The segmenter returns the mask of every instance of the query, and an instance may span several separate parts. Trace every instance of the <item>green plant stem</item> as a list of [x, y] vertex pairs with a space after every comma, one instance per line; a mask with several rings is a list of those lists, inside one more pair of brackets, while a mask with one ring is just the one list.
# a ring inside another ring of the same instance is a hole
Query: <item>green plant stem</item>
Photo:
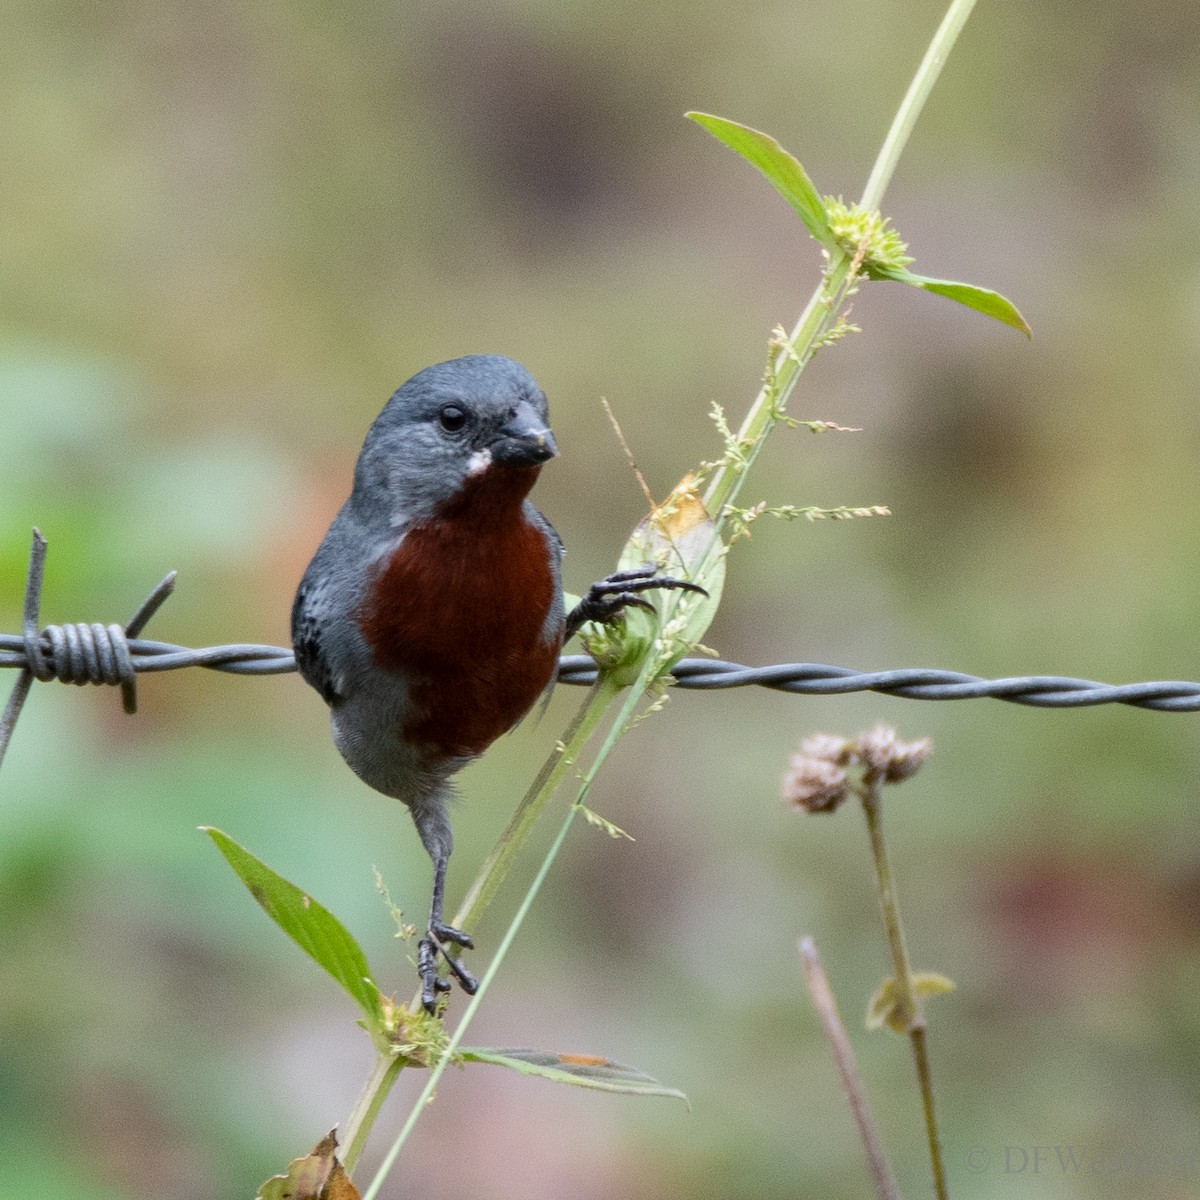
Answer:
[[[535, 822], [568, 769], [577, 761], [591, 735], [622, 688], [603, 674], [589, 693], [566, 732], [565, 738], [548, 758], [473, 883], [454, 922], [461, 927], [477, 918], [493, 897]], [[579, 794], [494, 954], [447, 1047], [430, 1072], [430, 1076], [363, 1200], [375, 1196], [450, 1061], [515, 937], [578, 812], [578, 805], [635, 709], [647, 680], [639, 678], [638, 685], [630, 690], [613, 725], [582, 780]], [[349, 1149], [343, 1159], [348, 1171], [358, 1157], [383, 1102], [406, 1062], [401, 1058], [388, 1061], [381, 1055], [347, 1124]]]
[[945, 15], [922, 60], [898, 109], [888, 133], [877, 156], [860, 201], [863, 209], [876, 210], [880, 208], [884, 194], [912, 131], [950, 53], [958, 36], [974, 8], [976, 0], [952, 0]]
[[403, 1056], [377, 1051], [377, 1057], [372, 1071], [354, 1108], [341, 1131], [346, 1145], [340, 1159], [348, 1175], [352, 1174], [380, 1109], [406, 1062]]
[[543, 765], [468, 890], [453, 921], [454, 926], [470, 931], [496, 893], [538, 817], [565, 774], [577, 761], [587, 742], [620, 689], [609, 677], [602, 675], [591, 689], [559, 743]]
[[926, 1042], [926, 1028], [922, 1025], [911, 1030], [909, 1034], [922, 1101], [923, 1115], [936, 1193], [938, 1200], [947, 1200], [948, 1193], [934, 1107], [933, 1089]]
[[837, 1005], [814, 942], [807, 937], [800, 940], [799, 946], [806, 982], [810, 997], [832, 1051], [837, 1069], [865, 1150], [878, 1200], [900, 1200], [899, 1187], [887, 1158], [873, 1118], [850, 1042], [838, 1012]]
[[895, 985], [895, 1020], [909, 1030], [923, 1021], [912, 985], [912, 976], [885, 839], [883, 834], [879, 778], [871, 773], [866, 779], [860, 795], [870, 839], [880, 905], [893, 966]]
[[[733, 503], [765, 437], [776, 424], [805, 365], [839, 310], [854, 282], [851, 259], [844, 253], [833, 253], [821, 284], [815, 291], [772, 363], [776, 383], [761, 388], [738, 432], [738, 442], [748, 447], [745, 461], [725, 464], [714, 473], [703, 500], [711, 516], [718, 520], [726, 505]], [[916, 123], [958, 36], [977, 0], [952, 0], [947, 11], [926, 52], [899, 107], [872, 168], [860, 202], [865, 209], [877, 210]]]
[[935, 1115], [932, 1083], [925, 1036], [925, 1022], [922, 1005], [916, 996], [893, 877], [882, 828], [881, 783], [877, 773], [869, 772], [859, 794], [866, 819], [877, 883], [878, 896], [894, 970], [893, 1013], [896, 1024], [906, 1030], [914, 1056], [937, 1200], [948, 1200], [947, 1186]]
[[[592, 733], [619, 689], [604, 675], [590, 691], [566, 731], [563, 739], [544, 763], [510, 821], [475, 878], [453, 922], [459, 928], [470, 928], [494, 896], [535, 822], [567, 770], [574, 764]], [[401, 1056], [392, 1056], [380, 1051], [370, 1076], [343, 1130], [347, 1147], [342, 1160], [349, 1174], [359, 1157], [383, 1103], [407, 1061]], [[459, 1024], [452, 1046], [457, 1043], [516, 929], [512, 925]], [[387, 1162], [389, 1167], [433, 1089], [428, 1085], [408, 1119]], [[430, 1074], [434, 1085], [444, 1070], [449, 1058], [444, 1054]], [[419, 995], [409, 1005], [414, 1009], [420, 1002]]]
[[463, 1016], [441, 1055], [430, 1071], [426, 1083], [367, 1190], [362, 1195], [362, 1200], [374, 1200], [422, 1112], [427, 1108], [446, 1069], [451, 1063], [464, 1035], [503, 959], [540, 889], [562, 845], [574, 819], [575, 811], [573, 807], [567, 815], [480, 982], [480, 987], [468, 1004]]
[[778, 422], [803, 368], [812, 356], [822, 335], [827, 331], [853, 283], [850, 256], [837, 252], [787, 338], [786, 345], [776, 351], [772, 364], [773, 382], [761, 388], [738, 431], [737, 442], [746, 449], [739, 461], [724, 463], [716, 470], [704, 494], [705, 508], [718, 521], [724, 509], [734, 501], [766, 438]]

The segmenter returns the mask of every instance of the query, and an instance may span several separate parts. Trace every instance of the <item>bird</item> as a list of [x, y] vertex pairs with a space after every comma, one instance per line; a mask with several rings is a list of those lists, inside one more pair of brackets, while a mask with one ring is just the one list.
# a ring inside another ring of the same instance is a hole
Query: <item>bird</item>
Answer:
[[593, 584], [569, 613], [565, 608], [561, 570], [564, 546], [553, 526], [528, 498], [543, 466], [558, 454], [544, 394], [526, 368], [501, 355], [468, 355], [422, 369], [393, 393], [367, 433], [354, 470], [352, 489], [303, 574], [292, 608], [292, 639], [299, 672], [329, 706], [333, 741], [348, 765], [368, 786], [407, 805], [433, 868], [430, 916], [416, 952], [422, 1004], [432, 1014], [451, 983], [440, 974], [440, 961], [466, 993], [475, 993], [478, 981], [450, 949], [473, 947], [471, 936], [444, 921], [444, 891], [453, 838], [448, 808], [454, 775], [520, 722], [554, 683], [561, 645], [587, 622], [611, 623], [630, 606], [654, 609], [641, 593], [657, 589], [704, 590], [648, 565], [617, 572]]

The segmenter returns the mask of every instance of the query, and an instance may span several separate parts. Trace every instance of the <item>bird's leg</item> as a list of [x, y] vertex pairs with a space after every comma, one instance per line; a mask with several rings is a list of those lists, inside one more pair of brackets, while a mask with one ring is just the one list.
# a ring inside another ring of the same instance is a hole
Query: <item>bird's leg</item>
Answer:
[[612, 621], [628, 607], [635, 606], [654, 612], [654, 606], [638, 594], [652, 590], [685, 590], [707, 595], [705, 589], [696, 584], [669, 576], [659, 575], [655, 566], [647, 566], [616, 572], [591, 585], [586, 594], [566, 618], [564, 641], [576, 633], [583, 624], [590, 621], [604, 624]]
[[437, 1007], [437, 994], [449, 991], [450, 983], [438, 975], [437, 956], [441, 955], [453, 975], [465, 992], [472, 995], [477, 991], [478, 981], [448, 950], [447, 943], [465, 948], [473, 948], [473, 942], [468, 933], [446, 924], [443, 919], [443, 895], [449, 855], [442, 852], [434, 858], [434, 872], [431, 908], [427, 932], [418, 944], [418, 969], [422, 987], [422, 1003], [427, 1012], [433, 1013]]

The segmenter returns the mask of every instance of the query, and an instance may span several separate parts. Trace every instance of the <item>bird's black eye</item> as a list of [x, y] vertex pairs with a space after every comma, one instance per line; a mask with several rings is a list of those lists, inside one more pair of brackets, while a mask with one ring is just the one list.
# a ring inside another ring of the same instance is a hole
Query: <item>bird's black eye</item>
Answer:
[[467, 412], [457, 404], [447, 404], [441, 408], [438, 415], [439, 423], [444, 430], [451, 433], [457, 432], [463, 429], [467, 422]]

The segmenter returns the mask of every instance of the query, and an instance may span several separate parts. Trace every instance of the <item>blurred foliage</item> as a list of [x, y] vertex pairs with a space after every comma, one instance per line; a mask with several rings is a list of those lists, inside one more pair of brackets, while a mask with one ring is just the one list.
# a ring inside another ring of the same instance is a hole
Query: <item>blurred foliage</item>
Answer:
[[[820, 260], [787, 206], [680, 114], [701, 107], [769, 130], [799, 155], [822, 193], [855, 195], [942, 4], [552, 3], [149, 4], [12, 1], [0, 47], [0, 628], [16, 630], [30, 525], [50, 538], [44, 619], [123, 620], [166, 569], [180, 569], [179, 589], [147, 632], [187, 644], [284, 639], [293, 586], [348, 486], [361, 434], [393, 388], [422, 365], [468, 351], [503, 351], [527, 363], [548, 392], [563, 457], [545, 472], [537, 498], [566, 538], [572, 590], [607, 571], [644, 505], [597, 400], [607, 396], [655, 493], [717, 448], [706, 413], [715, 399], [736, 419], [757, 388], [770, 328], [790, 321], [812, 288]], [[678, 696], [625, 743], [588, 802], [638, 839], [632, 845], [580, 830], [471, 1035], [479, 1043], [579, 1049], [635, 1063], [688, 1093], [694, 1108], [582, 1094], [480, 1069], [448, 1077], [405, 1156], [404, 1191], [425, 1196], [862, 1197], [866, 1169], [800, 981], [795, 937], [815, 936], [851, 1030], [886, 964], [861, 828], [851, 819], [797, 818], [777, 801], [777, 779], [800, 734], [892, 722], [907, 737], [932, 735], [938, 751], [888, 815], [913, 958], [959, 981], [934, 1015], [930, 1043], [954, 1195], [1018, 1195], [1030, 1178], [1003, 1173], [1003, 1147], [1073, 1144], [1104, 1151], [1193, 1153], [1200, 1114], [1200, 884], [1195, 717], [1122, 711], [1036, 712], [985, 701], [939, 706], [865, 696], [813, 700], [740, 692]], [[721, 613], [705, 640], [734, 660], [942, 666], [986, 674], [1065, 673], [1117, 681], [1196, 677], [1200, 278], [1192, 228], [1200, 165], [1200, 12], [1184, 0], [1050, 5], [981, 3], [903, 160], [885, 207], [929, 274], [984, 282], [1014, 299], [1035, 330], [1033, 342], [913, 289], [865, 287], [853, 313], [864, 332], [819, 355], [793, 413], [864, 428], [858, 435], [781, 434], [759, 462], [758, 487], [769, 504], [889, 504], [892, 519], [807, 526], [760, 522], [733, 555]], [[409, 913], [421, 911], [429, 868], [405, 814], [356, 783], [328, 741], [323, 705], [294, 677], [250, 681], [194, 672], [142, 679], [140, 714], [126, 719], [115, 693], [36, 687], [0, 779], [0, 1196], [108, 1200], [246, 1195], [348, 1113], [371, 1059], [346, 1000], [257, 913], [195, 826], [218, 824], [331, 905], [402, 993], [412, 973], [371, 880], [374, 863]], [[463, 774], [453, 899], [580, 696], [572, 691]], [[858, 1028], [860, 1060], [903, 1185], [917, 1194], [927, 1178], [907, 1056]], [[1183, 1198], [1197, 1183], [1164, 1171], [1041, 1178], [1048, 1195]], [[479, 933], [483, 957], [505, 917], [502, 901]]]

